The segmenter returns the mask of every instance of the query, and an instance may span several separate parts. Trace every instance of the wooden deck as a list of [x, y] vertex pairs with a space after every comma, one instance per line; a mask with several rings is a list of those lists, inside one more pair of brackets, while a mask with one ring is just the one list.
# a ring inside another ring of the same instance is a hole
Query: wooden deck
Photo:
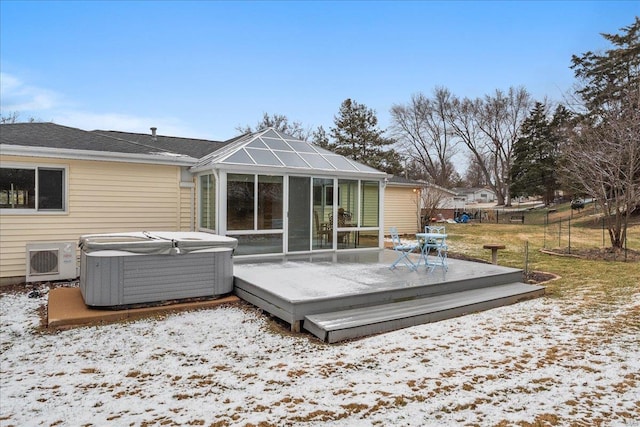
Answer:
[[290, 324], [294, 331], [306, 330], [324, 341], [334, 342], [445, 319], [513, 303], [544, 294], [544, 287], [521, 283], [522, 270], [488, 264], [450, 259], [447, 272], [440, 268], [430, 271], [423, 266], [416, 272], [402, 266], [391, 271], [389, 267], [396, 255], [388, 250], [353, 253], [291, 256], [259, 260], [235, 260], [234, 272], [235, 278], [234, 291], [238, 296]]

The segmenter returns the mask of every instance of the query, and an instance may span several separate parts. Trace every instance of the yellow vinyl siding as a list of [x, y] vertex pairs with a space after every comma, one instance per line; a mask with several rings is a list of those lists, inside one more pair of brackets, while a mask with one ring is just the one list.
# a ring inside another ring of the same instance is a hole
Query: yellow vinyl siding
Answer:
[[397, 226], [399, 234], [414, 234], [418, 231], [417, 200], [417, 196], [410, 187], [395, 187], [388, 184], [385, 189], [384, 210], [384, 234], [389, 235], [389, 227]]
[[190, 188], [179, 188], [180, 176], [178, 166], [94, 161], [2, 156], [2, 164], [21, 163], [35, 165], [46, 164], [67, 166], [68, 211], [60, 213], [46, 213], [20, 214], [2, 213], [0, 223], [0, 278], [25, 276], [25, 259], [26, 243], [33, 242], [77, 241], [82, 234], [149, 230], [179, 231], [190, 224]]
[[194, 231], [195, 217], [195, 206], [193, 206], [194, 210], [192, 212], [192, 192], [195, 192], [195, 188], [180, 188], [179, 211], [179, 231]]

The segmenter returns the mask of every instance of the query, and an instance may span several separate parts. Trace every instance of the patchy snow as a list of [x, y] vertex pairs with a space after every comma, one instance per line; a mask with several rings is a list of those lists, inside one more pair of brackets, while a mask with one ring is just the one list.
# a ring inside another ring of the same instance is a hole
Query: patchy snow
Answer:
[[542, 298], [449, 320], [409, 328], [336, 345], [321, 344], [307, 335], [290, 335], [248, 306], [231, 306], [108, 325], [79, 328], [51, 333], [38, 331], [38, 310], [47, 300], [28, 298], [26, 293], [0, 293], [1, 382], [0, 421], [2, 425], [314, 425], [356, 426], [375, 425], [521, 425], [522, 421], [542, 425], [640, 425], [640, 296], [604, 310], [579, 309], [571, 300]]

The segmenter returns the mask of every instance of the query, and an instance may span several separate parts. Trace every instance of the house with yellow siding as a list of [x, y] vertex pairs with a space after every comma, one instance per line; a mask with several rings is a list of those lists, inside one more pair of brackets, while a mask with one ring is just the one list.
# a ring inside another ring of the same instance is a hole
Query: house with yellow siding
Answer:
[[385, 234], [389, 234], [389, 227], [397, 227], [399, 234], [414, 234], [420, 230], [421, 218], [421, 195], [426, 185], [425, 183], [418, 181], [411, 180], [401, 177], [395, 176], [387, 180], [385, 191], [385, 207], [384, 211], [385, 225]]
[[[75, 246], [80, 236], [86, 234], [142, 230], [192, 230], [194, 218], [194, 181], [187, 169], [197, 160], [190, 156], [143, 143], [49, 123], [0, 124], [0, 283], [10, 283], [22, 280], [28, 274], [27, 245], [34, 243], [72, 242]], [[203, 141], [201, 145], [213, 147], [215, 143]]]
[[[282, 254], [364, 250], [383, 247], [387, 174], [270, 128], [222, 142], [157, 135], [155, 127], [147, 134], [107, 131], [89, 131], [48, 123], [0, 124], [0, 284], [16, 283], [28, 278], [37, 282], [41, 268], [53, 273], [57, 266], [30, 263], [30, 248], [63, 248], [71, 265], [76, 266], [78, 240], [81, 235], [133, 231], [202, 231], [235, 237], [240, 241], [235, 255]], [[393, 205], [406, 204], [407, 200], [394, 193]], [[50, 280], [55, 274], [43, 274], [42, 279]]]

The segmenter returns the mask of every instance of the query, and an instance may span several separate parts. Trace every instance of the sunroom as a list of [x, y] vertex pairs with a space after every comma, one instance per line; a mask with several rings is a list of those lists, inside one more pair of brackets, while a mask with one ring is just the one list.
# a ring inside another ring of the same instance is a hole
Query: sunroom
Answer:
[[354, 250], [383, 247], [383, 190], [386, 174], [370, 167], [269, 128], [238, 138], [200, 161], [190, 170], [197, 175], [198, 209], [197, 221], [199, 230], [237, 238], [239, 242], [235, 255], [250, 255], [308, 253], [319, 251]]

